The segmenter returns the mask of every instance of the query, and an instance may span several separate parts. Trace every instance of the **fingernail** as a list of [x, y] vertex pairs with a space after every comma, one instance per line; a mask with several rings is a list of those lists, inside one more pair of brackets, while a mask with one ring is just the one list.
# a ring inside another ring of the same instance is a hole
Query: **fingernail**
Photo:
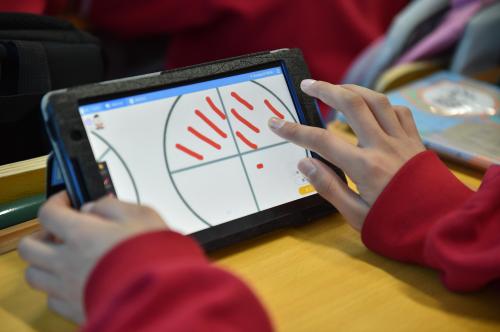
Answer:
[[310, 178], [317, 170], [317, 169], [313, 162], [309, 158], [305, 158], [300, 161], [298, 165], [298, 168], [302, 174], [303, 173], [307, 178]]
[[285, 121], [281, 119], [274, 117], [272, 117], [269, 121], [269, 126], [273, 129], [280, 129], [285, 123]]
[[316, 82], [316, 80], [310, 79], [305, 79], [304, 81], [303, 79], [300, 85], [301, 89], [304, 91], [308, 90], [311, 85]]
[[89, 213], [92, 209], [94, 205], [94, 203], [92, 202], [88, 202], [90, 203], [87, 203], [81, 206], [80, 211], [83, 213]]

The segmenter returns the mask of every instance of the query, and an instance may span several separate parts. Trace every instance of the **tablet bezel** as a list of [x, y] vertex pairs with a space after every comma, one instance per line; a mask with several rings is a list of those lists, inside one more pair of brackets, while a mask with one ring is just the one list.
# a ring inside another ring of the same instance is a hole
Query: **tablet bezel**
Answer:
[[[42, 110], [55, 155], [59, 162], [69, 195], [74, 206], [78, 208], [85, 202], [97, 199], [107, 194], [79, 112], [79, 105], [177, 86], [184, 85], [245, 72], [281, 65], [291, 95], [297, 110], [297, 115], [302, 123], [313, 126], [324, 127], [315, 100], [300, 91], [300, 81], [311, 77], [299, 49], [283, 49], [244, 56], [183, 68], [135, 77], [86, 85], [47, 93], [42, 102]], [[304, 222], [332, 212], [334, 208], [317, 194], [309, 196], [196, 232], [191, 234], [205, 249], [210, 250], [225, 246], [235, 242], [285, 226]], [[330, 165], [341, 178], [345, 181], [345, 175], [337, 168]]]

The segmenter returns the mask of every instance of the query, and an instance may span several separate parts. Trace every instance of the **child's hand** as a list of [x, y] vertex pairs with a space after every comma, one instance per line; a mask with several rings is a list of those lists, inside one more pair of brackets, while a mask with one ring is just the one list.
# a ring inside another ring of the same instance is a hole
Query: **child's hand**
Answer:
[[359, 195], [348, 188], [328, 166], [316, 159], [307, 158], [298, 163], [299, 170], [307, 177], [318, 193], [334, 205], [346, 218], [353, 227], [360, 231], [370, 208], [389, 181], [404, 164], [415, 155], [425, 150], [409, 109], [401, 106], [392, 106], [385, 95], [355, 85], [333, 85], [325, 82], [310, 80], [304, 80], [301, 85], [303, 91], [343, 113], [359, 140], [358, 146], [351, 145], [327, 130], [283, 121], [273, 117], [269, 123], [272, 130], [280, 136], [303, 147], [314, 151], [343, 170], [357, 186]]
[[19, 255], [28, 262], [29, 266], [26, 271], [26, 279], [31, 286], [47, 293], [49, 307], [63, 316], [80, 324], [84, 322], [83, 295], [85, 284], [91, 270], [103, 255], [120, 241], [145, 232], [167, 228], [166, 224], [155, 211], [149, 208], [121, 202], [116, 199], [108, 197], [83, 206], [80, 212], [71, 208], [66, 192], [55, 194], [40, 210], [38, 219], [43, 227], [42, 233], [24, 238], [19, 245]]

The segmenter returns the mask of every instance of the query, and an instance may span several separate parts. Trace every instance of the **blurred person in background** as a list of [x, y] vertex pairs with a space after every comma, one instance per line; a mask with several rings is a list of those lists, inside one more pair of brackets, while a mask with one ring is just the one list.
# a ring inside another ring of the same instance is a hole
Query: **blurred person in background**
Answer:
[[[122, 1], [116, 0], [97, 1], [85, 0], [76, 1], [63, 0], [25, 0], [1, 2], [0, 11], [19, 11], [51, 15], [72, 14], [82, 18], [93, 31], [126, 40], [135, 40], [145, 38], [164, 37], [168, 40], [164, 62], [166, 68], [175, 68], [255, 52], [283, 48], [301, 48], [313, 76], [321, 80], [338, 83], [357, 55], [373, 41], [385, 33], [395, 15], [408, 4], [410, 0], [320, 0], [316, 1], [300, 0], [154, 0], [147, 1], [139, 0]], [[133, 54], [140, 58], [140, 51]], [[148, 56], [140, 61], [148, 61]]]

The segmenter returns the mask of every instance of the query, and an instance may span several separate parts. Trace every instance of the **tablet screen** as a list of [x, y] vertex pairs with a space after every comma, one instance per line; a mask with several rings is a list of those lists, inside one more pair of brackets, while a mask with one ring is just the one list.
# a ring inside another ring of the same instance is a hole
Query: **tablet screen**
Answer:
[[297, 161], [309, 155], [308, 151], [283, 140], [268, 129], [267, 122], [272, 116], [299, 123], [299, 115], [281, 66], [276, 66], [164, 89], [81, 105], [79, 111], [107, 191], [113, 193], [121, 200], [147, 205], [156, 209], [172, 228], [186, 234], [192, 233], [314, 194], [314, 189], [297, 170]]

